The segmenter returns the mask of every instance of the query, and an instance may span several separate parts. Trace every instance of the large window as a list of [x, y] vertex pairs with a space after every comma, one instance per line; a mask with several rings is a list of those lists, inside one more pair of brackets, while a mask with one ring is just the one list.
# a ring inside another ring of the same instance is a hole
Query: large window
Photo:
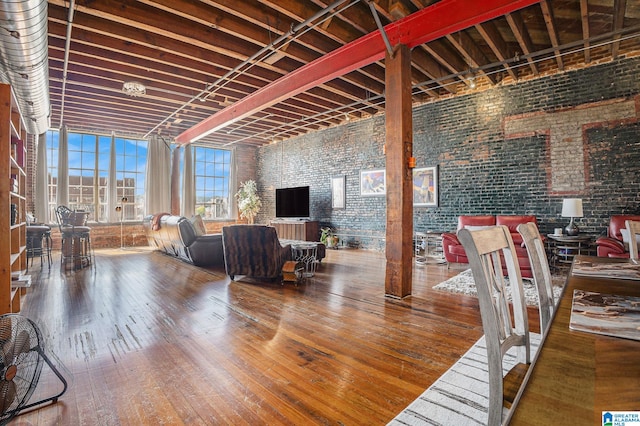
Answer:
[[[107, 222], [111, 219], [126, 221], [141, 220], [145, 215], [153, 212], [145, 212], [145, 184], [148, 153], [148, 142], [144, 140], [114, 138], [115, 151], [111, 150], [112, 136], [68, 132], [68, 208], [90, 211], [89, 221]], [[206, 219], [226, 219], [230, 216], [231, 196], [230, 182], [232, 154], [229, 150], [197, 146], [193, 150], [193, 168], [195, 180], [195, 211]], [[57, 205], [60, 139], [58, 131], [47, 131], [47, 153], [50, 220], [55, 222], [55, 209]], [[109, 200], [110, 183], [115, 186], [115, 200]], [[111, 156], [115, 157], [115, 165], [111, 165]]]
[[[111, 136], [68, 132], [68, 208], [89, 211], [89, 220], [103, 222], [109, 221], [108, 191], [111, 151]], [[144, 213], [144, 186], [147, 155], [147, 141], [115, 138], [115, 163], [116, 207], [123, 207], [117, 215], [117, 220], [142, 220]], [[60, 145], [59, 132], [49, 130], [47, 134], [47, 152], [50, 220], [55, 221], [55, 209], [57, 205], [58, 162]]]
[[228, 218], [230, 210], [230, 181], [231, 159], [231, 151], [219, 149], [196, 146], [194, 152], [195, 194], [196, 198], [195, 213], [200, 215], [205, 219]]

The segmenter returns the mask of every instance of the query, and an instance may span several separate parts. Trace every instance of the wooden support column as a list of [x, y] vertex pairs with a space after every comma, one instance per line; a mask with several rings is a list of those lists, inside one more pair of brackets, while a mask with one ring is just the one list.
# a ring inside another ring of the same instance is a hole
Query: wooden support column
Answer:
[[387, 207], [386, 234], [386, 265], [385, 292], [387, 296], [401, 298], [411, 294], [412, 286], [412, 268], [413, 204], [412, 169], [408, 167], [409, 159], [412, 155], [412, 109], [410, 68], [411, 64], [411, 52], [407, 46], [402, 44], [395, 47], [393, 54], [387, 53], [385, 61], [386, 75], [386, 105], [385, 109], [386, 129], [386, 198]]

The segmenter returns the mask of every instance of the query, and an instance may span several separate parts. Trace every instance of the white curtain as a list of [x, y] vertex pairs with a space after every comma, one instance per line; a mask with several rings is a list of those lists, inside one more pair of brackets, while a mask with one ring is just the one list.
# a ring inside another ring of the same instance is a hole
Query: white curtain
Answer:
[[63, 205], [68, 207], [69, 201], [69, 193], [68, 188], [69, 184], [68, 173], [68, 130], [66, 126], [62, 126], [59, 132], [58, 166], [57, 187], [57, 191], [56, 202], [58, 206]]
[[157, 136], [152, 136], [149, 143], [145, 184], [145, 211], [146, 215], [166, 212], [170, 212], [171, 208], [171, 149], [168, 143]]
[[182, 182], [181, 212], [182, 216], [189, 217], [193, 216], [195, 212], [195, 179], [193, 169], [193, 148], [191, 144], [184, 145], [184, 158]]
[[117, 196], [116, 158], [115, 133], [112, 131], [110, 147], [110, 156], [107, 186], [107, 205], [106, 220], [111, 223], [119, 221], [120, 217], [115, 210], [118, 203]]
[[55, 222], [55, 218], [50, 216], [48, 201], [49, 202], [48, 176], [47, 161], [46, 132], [36, 137], [36, 165], [35, 188], [35, 198], [34, 202], [35, 206], [35, 216], [38, 222], [47, 223]]

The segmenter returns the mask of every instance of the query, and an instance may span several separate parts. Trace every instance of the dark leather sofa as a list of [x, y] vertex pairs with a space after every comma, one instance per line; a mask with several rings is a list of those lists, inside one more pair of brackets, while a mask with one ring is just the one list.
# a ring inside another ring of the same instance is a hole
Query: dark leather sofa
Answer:
[[[521, 235], [517, 232], [517, 226], [522, 223], [532, 222], [537, 224], [536, 216], [532, 215], [479, 215], [475, 216], [471, 215], [463, 215], [459, 217], [457, 230], [465, 228], [473, 230], [488, 226], [500, 225], [504, 225], [508, 227], [516, 249], [516, 253], [522, 276], [528, 278], [533, 278], [528, 254]], [[469, 263], [468, 259], [463, 246], [458, 239], [456, 233], [444, 233], [442, 236], [442, 242], [445, 259], [450, 263]]]
[[626, 220], [640, 221], [640, 215], [612, 215], [607, 230], [607, 236], [600, 237], [596, 240], [597, 250], [597, 256], [602, 257], [629, 258], [628, 242], [627, 244], [623, 241], [622, 230], [626, 228]]
[[145, 229], [149, 245], [167, 254], [198, 266], [224, 266], [224, 256], [222, 240], [222, 234], [202, 234], [187, 217], [180, 216], [161, 214], [146, 217], [143, 224]]

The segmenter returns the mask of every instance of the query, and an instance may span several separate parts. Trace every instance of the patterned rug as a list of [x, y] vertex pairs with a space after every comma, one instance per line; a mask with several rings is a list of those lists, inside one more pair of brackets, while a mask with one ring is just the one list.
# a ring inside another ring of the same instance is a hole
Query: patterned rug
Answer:
[[[471, 269], [467, 269], [459, 274], [433, 287], [434, 289], [444, 291], [469, 295], [477, 297], [477, 291]], [[525, 302], [527, 305], [538, 306], [538, 295], [534, 284], [532, 280], [527, 278], [523, 278], [523, 282], [525, 297]], [[561, 275], [551, 277], [554, 284], [554, 299], [558, 300], [560, 296], [566, 277]]]
[[[461, 426], [472, 425], [476, 426], [488, 424], [488, 412], [489, 376], [487, 366], [487, 353], [484, 335], [448, 370], [422, 394], [387, 424], [391, 426], [422, 425], [452, 425]], [[515, 347], [505, 354], [503, 364], [504, 374], [516, 364]], [[541, 336], [536, 333], [530, 333], [531, 343], [531, 358], [533, 358], [539, 346]], [[508, 414], [508, 409], [503, 409], [503, 421]]]

